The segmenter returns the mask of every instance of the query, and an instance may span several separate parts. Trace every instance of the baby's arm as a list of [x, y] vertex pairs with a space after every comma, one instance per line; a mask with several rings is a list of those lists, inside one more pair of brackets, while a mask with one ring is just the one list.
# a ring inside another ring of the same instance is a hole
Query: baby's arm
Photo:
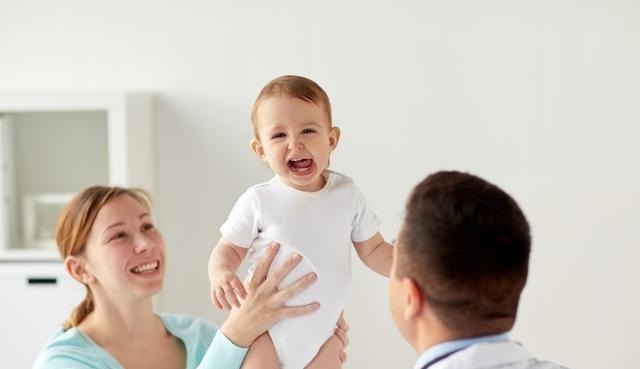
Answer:
[[386, 242], [384, 240], [379, 232], [372, 237], [364, 242], [354, 243], [356, 251], [361, 260], [372, 270], [384, 276], [389, 277], [392, 263], [392, 246]]
[[211, 285], [211, 298], [216, 307], [220, 309], [224, 308], [231, 309], [231, 303], [239, 308], [240, 304], [238, 297], [243, 298], [247, 295], [242, 282], [237, 278], [236, 271], [246, 255], [248, 249], [235, 245], [221, 237], [217, 244], [212, 251], [210, 257], [208, 265], [208, 273]]

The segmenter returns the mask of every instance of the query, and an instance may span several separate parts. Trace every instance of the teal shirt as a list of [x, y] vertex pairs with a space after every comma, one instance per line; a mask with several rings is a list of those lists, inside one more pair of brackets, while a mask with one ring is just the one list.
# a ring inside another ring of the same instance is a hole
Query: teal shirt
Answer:
[[[159, 314], [167, 330], [176, 337], [182, 340], [186, 351], [186, 369], [239, 369], [248, 349], [236, 346], [230, 341], [211, 324], [203, 320], [182, 315], [164, 314]], [[36, 359], [33, 369], [125, 369], [114, 357], [104, 350], [78, 329], [72, 328], [64, 332], [60, 330], [52, 336]]]

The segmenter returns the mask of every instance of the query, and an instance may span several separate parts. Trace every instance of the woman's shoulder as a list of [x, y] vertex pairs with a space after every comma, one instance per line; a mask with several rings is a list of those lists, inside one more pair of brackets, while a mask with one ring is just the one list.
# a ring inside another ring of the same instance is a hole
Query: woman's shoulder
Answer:
[[207, 345], [211, 342], [217, 331], [217, 328], [209, 322], [203, 319], [187, 315], [180, 314], [160, 313], [159, 315], [168, 331], [175, 336], [180, 338], [184, 341], [188, 341], [192, 338], [197, 338], [198, 341], [205, 341]]
[[94, 345], [83, 336], [81, 332], [74, 328], [64, 331], [61, 329], [57, 331], [50, 337], [42, 351], [38, 355], [34, 364], [34, 369], [59, 369], [72, 367], [77, 368], [99, 368], [99, 355]]
[[214, 325], [206, 320], [188, 315], [183, 314], [163, 313], [159, 313], [158, 316], [160, 317], [167, 328], [172, 328], [178, 330], [183, 330], [187, 331], [194, 330], [211, 330], [215, 333], [216, 329]]
[[[183, 343], [187, 352], [187, 368], [198, 367], [209, 351], [213, 354], [207, 355], [211, 357], [214, 363], [218, 362], [220, 352], [225, 353], [236, 348], [231, 342], [225, 339], [221, 335], [217, 336], [217, 328], [212, 324], [206, 320], [186, 315], [161, 313], [163, 314], [158, 314], [162, 320], [167, 330], [174, 336], [180, 339]], [[245, 353], [243, 352], [234, 356], [240, 356], [240, 363]]]

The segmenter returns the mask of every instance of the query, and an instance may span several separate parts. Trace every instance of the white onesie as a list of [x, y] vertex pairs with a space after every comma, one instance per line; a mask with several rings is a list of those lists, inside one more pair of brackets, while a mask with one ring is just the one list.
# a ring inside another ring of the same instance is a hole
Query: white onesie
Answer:
[[303, 192], [287, 186], [277, 176], [270, 181], [250, 187], [237, 201], [227, 220], [220, 228], [223, 238], [236, 245], [249, 248], [250, 274], [270, 243], [274, 241], [280, 243], [280, 250], [271, 267], [276, 267], [295, 251], [302, 255], [302, 261], [280, 284], [280, 288], [289, 285], [311, 271], [315, 271], [318, 277], [317, 281], [297, 296], [287, 301], [288, 306], [307, 304], [316, 301], [320, 303], [320, 309], [312, 314], [283, 320], [272, 327], [269, 331], [283, 369], [301, 369], [311, 361], [325, 341], [332, 336], [337, 321], [345, 305], [351, 274], [351, 243], [365, 241], [377, 234], [380, 222], [351, 178], [333, 171], [326, 171], [327, 179], [325, 186], [317, 192]]

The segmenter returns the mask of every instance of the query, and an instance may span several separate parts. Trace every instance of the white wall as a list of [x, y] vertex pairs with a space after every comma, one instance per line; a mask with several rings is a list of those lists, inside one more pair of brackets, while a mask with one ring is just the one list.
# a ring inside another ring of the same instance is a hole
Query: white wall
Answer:
[[[636, 265], [640, 255], [636, 233], [640, 216], [640, 180], [638, 138], [640, 134], [640, 5], [638, 1], [595, 0], [483, 1], [366, 1], [360, 2], [238, 1], [0, 1], [0, 90], [146, 90], [157, 93], [156, 159], [158, 219], [170, 246], [170, 268], [162, 301], [165, 310], [185, 312], [221, 320], [207, 300], [206, 257], [234, 200], [248, 186], [269, 177], [269, 172], [247, 150], [250, 136], [249, 107], [264, 82], [281, 74], [303, 74], [316, 80], [330, 93], [343, 138], [332, 160], [333, 168], [355, 177], [384, 221], [383, 234], [391, 239], [402, 219], [404, 201], [413, 185], [430, 172], [444, 168], [470, 171], [494, 181], [518, 199], [532, 223], [534, 239], [531, 273], [514, 336], [538, 355], [578, 369], [639, 367], [634, 345], [640, 341], [640, 274]], [[411, 368], [415, 356], [394, 329], [387, 310], [386, 282], [357, 264], [347, 316], [352, 326], [348, 368]]]

